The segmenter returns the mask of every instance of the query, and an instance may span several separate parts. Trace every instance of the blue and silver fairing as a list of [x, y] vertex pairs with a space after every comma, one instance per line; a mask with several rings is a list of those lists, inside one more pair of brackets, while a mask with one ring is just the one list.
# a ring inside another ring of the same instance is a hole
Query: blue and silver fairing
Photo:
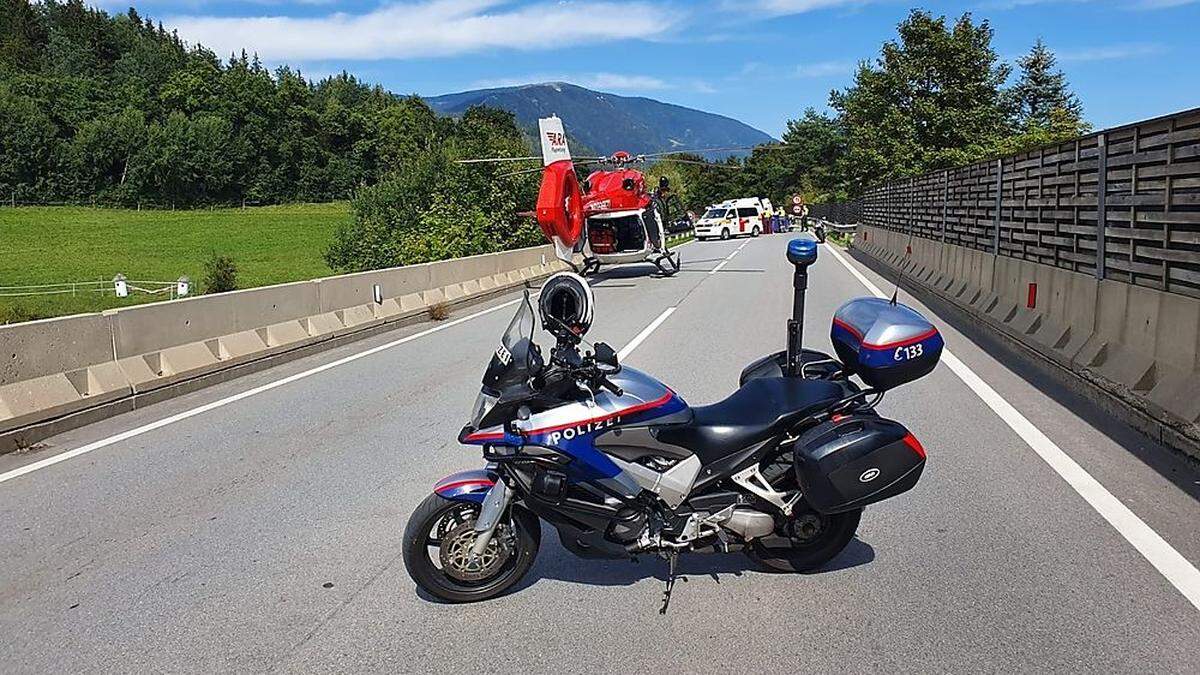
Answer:
[[584, 400], [571, 402], [533, 415], [528, 419], [515, 421], [513, 425], [524, 433], [521, 439], [506, 433], [502, 425], [476, 431], [466, 436], [462, 442], [475, 445], [516, 445], [519, 439], [521, 445], [540, 446], [553, 449], [573, 459], [563, 467], [574, 479], [600, 482], [631, 498], [642, 490], [638, 483], [595, 446], [596, 437], [611, 428], [629, 424], [641, 424], [686, 410], [688, 406], [677, 394], [657, 380], [633, 368], [625, 367], [610, 379], [624, 391], [619, 397], [605, 390], [587, 396]]

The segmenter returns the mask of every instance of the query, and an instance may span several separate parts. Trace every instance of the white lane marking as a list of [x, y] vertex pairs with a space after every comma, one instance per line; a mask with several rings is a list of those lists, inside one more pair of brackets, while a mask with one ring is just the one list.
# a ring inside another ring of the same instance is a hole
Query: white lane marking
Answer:
[[631, 353], [672, 314], [678, 307], [672, 306], [665, 309], [664, 311], [618, 352], [618, 360], [623, 359]]
[[[948, 349], [943, 348], [942, 359], [955, 375], [979, 396], [981, 400], [1033, 449], [1043, 460], [1148, 561], [1190, 602], [1200, 611], [1200, 571], [1022, 414]], [[826, 249], [874, 295], [881, 298], [889, 298], [829, 245]]]
[[250, 397], [412, 341], [516, 304], [523, 299], [518, 298], [436, 326], [420, 332], [365, 350], [281, 379], [268, 383], [132, 429], [0, 474], [0, 483], [114, 444]]
[[740, 251], [747, 245], [748, 241], [747, 241], [738, 246], [737, 250], [734, 252]]
[[[881, 291], [868, 279], [855, 268], [851, 265], [837, 252], [833, 246], [827, 244], [823, 246], [862, 284], [874, 295], [881, 298], [891, 298]], [[944, 348], [943, 353], [947, 352]]]
[[746, 244], [744, 243], [733, 251], [720, 262], [719, 264], [709, 271], [709, 275], [714, 274], [721, 270], [742, 248]]

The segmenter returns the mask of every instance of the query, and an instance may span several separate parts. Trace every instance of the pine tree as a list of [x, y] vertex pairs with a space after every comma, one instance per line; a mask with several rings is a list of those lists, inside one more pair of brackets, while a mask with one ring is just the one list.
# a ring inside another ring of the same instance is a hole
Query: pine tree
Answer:
[[992, 47], [993, 30], [986, 20], [975, 23], [969, 13], [952, 22], [923, 10], [913, 10], [898, 27], [898, 39], [885, 43], [876, 61], [860, 63], [852, 87], [831, 93], [831, 104], [846, 131], [849, 150], [847, 165], [850, 182], [857, 189], [902, 176], [917, 175], [933, 169], [963, 164], [986, 156], [993, 144], [1009, 134], [1002, 88], [1009, 72]]
[[1010, 91], [1016, 127], [1026, 133], [1066, 125], [1084, 129], [1082, 104], [1070, 89], [1064, 73], [1058, 68], [1055, 55], [1039, 37], [1028, 54], [1018, 59], [1020, 78]]

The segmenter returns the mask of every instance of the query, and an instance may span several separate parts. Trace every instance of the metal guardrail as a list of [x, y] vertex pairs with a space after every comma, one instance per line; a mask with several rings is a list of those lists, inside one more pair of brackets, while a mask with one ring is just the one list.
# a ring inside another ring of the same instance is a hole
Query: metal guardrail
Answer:
[[858, 223], [839, 223], [824, 221], [823, 222], [827, 229], [831, 229], [837, 232], [845, 234], [850, 234], [855, 233], [859, 226]]
[[[75, 295], [93, 293], [117, 295], [121, 294], [116, 285], [117, 279], [103, 281], [87, 281], [15, 286], [0, 286], [0, 297], [27, 297], [49, 295]], [[125, 284], [126, 294], [131, 291], [154, 295], [159, 294], [169, 294], [173, 299], [180, 290], [180, 283], [187, 283], [186, 277], [174, 281], [130, 280], [120, 277], [120, 281]]]

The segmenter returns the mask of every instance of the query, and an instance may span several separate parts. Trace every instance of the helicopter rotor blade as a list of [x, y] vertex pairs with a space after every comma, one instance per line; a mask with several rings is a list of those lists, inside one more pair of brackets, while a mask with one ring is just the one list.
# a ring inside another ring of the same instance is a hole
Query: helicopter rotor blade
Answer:
[[481, 158], [465, 159], [455, 160], [455, 163], [460, 164], [493, 163], [511, 162], [537, 160], [542, 160], [540, 156], [530, 156], [526, 157], [503, 157]]
[[496, 179], [535, 173], [545, 170], [545, 167], [539, 167], [541, 166], [532, 168], [520, 170], [506, 173], [495, 176]]
[[679, 159], [671, 159], [670, 161], [675, 163], [697, 165], [717, 169], [740, 170], [744, 170], [742, 166], [691, 160]]
[[[528, 157], [508, 157], [478, 158], [454, 160], [458, 164], [503, 163], [525, 161], [542, 161], [542, 156], [530, 156]], [[602, 157], [581, 157], [570, 160], [576, 164], [583, 163], [592, 163], [606, 159]]]
[[700, 154], [709, 152], [734, 151], [763, 149], [770, 150], [781, 149], [787, 146], [783, 143], [776, 143], [772, 144], [763, 144], [755, 146], [722, 147], [712, 148], [686, 149], [653, 153], [645, 153], [637, 156], [646, 158], [663, 157], [678, 154]]

